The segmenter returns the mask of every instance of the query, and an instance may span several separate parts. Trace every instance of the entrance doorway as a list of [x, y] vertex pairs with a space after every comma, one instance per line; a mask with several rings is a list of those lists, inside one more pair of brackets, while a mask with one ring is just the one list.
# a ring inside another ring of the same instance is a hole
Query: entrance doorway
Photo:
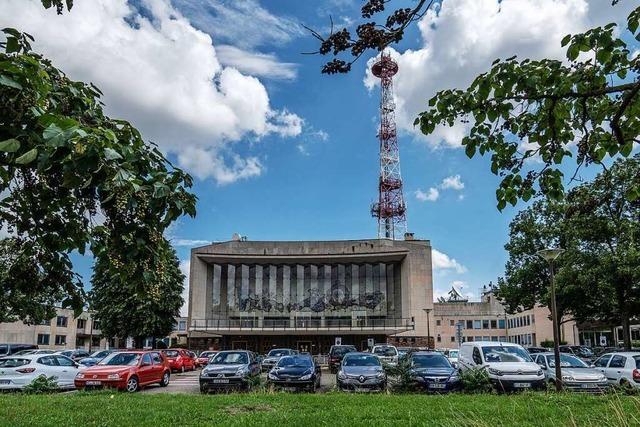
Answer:
[[232, 350], [247, 350], [247, 341], [232, 341]]
[[311, 341], [297, 341], [297, 350], [302, 353], [303, 352], [311, 352]]

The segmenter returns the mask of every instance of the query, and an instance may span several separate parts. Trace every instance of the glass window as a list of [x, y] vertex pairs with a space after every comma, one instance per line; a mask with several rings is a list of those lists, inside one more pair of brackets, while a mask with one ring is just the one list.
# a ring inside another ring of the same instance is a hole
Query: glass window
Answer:
[[279, 367], [312, 367], [312, 360], [310, 357], [298, 356], [285, 356], [280, 359], [277, 365]]
[[121, 353], [113, 353], [107, 356], [102, 360], [97, 365], [118, 366], [136, 366], [140, 359], [140, 353], [119, 352]]
[[483, 346], [482, 349], [486, 362], [531, 362], [532, 360], [528, 352], [519, 346], [501, 346], [498, 345], [494, 346]]
[[456, 340], [454, 336], [451, 336], [451, 337], [450, 341], [453, 342], [457, 341]]
[[499, 319], [498, 322], [498, 328], [503, 329], [505, 329], [505, 320], [503, 319]]
[[455, 321], [454, 320], [450, 320], [450, 326], [455, 326]]
[[68, 318], [65, 316], [57, 316], [56, 325], [58, 327], [67, 327], [68, 322]]
[[421, 368], [451, 368], [451, 365], [448, 359], [444, 356], [438, 353], [434, 353], [432, 354], [415, 354], [411, 356], [411, 363], [412, 367]]
[[343, 366], [382, 366], [379, 360], [376, 356], [370, 355], [355, 354], [351, 353], [346, 355], [343, 360]]
[[78, 319], [77, 322], [77, 328], [80, 329], [84, 329], [86, 325], [86, 319]]
[[269, 351], [269, 352], [267, 356], [270, 357], [279, 357], [286, 356], [291, 354], [291, 351], [287, 349], [276, 349]]
[[437, 336], [437, 342], [441, 342], [441, 336], [439, 333]]
[[149, 365], [153, 364], [152, 363], [152, 360], [150, 355], [151, 354], [147, 353], [143, 355], [142, 360], [142, 364]]
[[151, 354], [152, 359], [154, 364], [159, 365], [163, 364], [162, 363], [162, 359], [159, 353], [155, 352]]
[[475, 364], [480, 365], [482, 364], [482, 358], [479, 350], [478, 347], [474, 347], [472, 357]]
[[243, 364], [247, 364], [249, 360], [246, 352], [237, 352], [229, 351], [227, 352], [220, 352], [212, 359], [210, 363], [216, 365], [224, 365]]
[[38, 359], [38, 363], [39, 363], [46, 366], [58, 366], [58, 363], [55, 357], [53, 356], [46, 356]]
[[467, 320], [466, 323], [466, 329], [473, 329], [473, 321], [471, 320]]
[[180, 322], [179, 320], [178, 329], [180, 331], [185, 331], [186, 329], [186, 321], [182, 320]]
[[55, 345], [66, 345], [66, 335], [56, 335], [55, 338]]
[[622, 368], [625, 366], [626, 362], [626, 357], [619, 355], [615, 355], [611, 360], [610, 364], [609, 365], [610, 368]]
[[[588, 366], [581, 360], [573, 356], [566, 354], [561, 354], [560, 357], [561, 368], [587, 368]], [[549, 367], [555, 367], [555, 356], [548, 356], [546, 357]]]
[[437, 319], [439, 320], [436, 320], [436, 326], [441, 326], [441, 320]]
[[498, 337], [496, 336], [492, 336], [491, 339], [491, 341], [496, 342], [498, 341]]
[[55, 356], [59, 366], [74, 366], [75, 364], [72, 360], [64, 356], [63, 356], [57, 355], [59, 356]]
[[491, 329], [496, 329], [497, 327], [497, 322], [496, 320], [492, 320], [491, 319], [490, 324]]
[[50, 335], [48, 334], [38, 334], [37, 339], [37, 344], [40, 345], [49, 345]]
[[473, 328], [476, 329], [481, 329], [482, 325], [482, 321], [480, 320], [474, 320], [473, 323]]
[[27, 359], [16, 358], [12, 357], [5, 357], [7, 358], [0, 359], [0, 367], [5, 368], [14, 368], [26, 365], [28, 365], [31, 361]]
[[490, 325], [490, 324], [489, 320], [483, 320], [482, 323], [482, 328], [485, 329], [489, 329]]

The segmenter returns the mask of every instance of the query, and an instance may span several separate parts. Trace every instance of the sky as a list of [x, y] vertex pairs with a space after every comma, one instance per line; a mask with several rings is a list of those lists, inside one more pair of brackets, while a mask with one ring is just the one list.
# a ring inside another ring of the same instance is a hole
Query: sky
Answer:
[[[183, 271], [188, 275], [190, 248], [214, 241], [229, 240], [234, 232], [253, 240], [320, 240], [376, 238], [377, 226], [369, 207], [376, 197], [379, 168], [377, 138], [379, 84], [367, 70], [374, 59], [373, 51], [358, 61], [349, 75], [327, 76], [319, 73], [325, 57], [305, 54], [319, 47], [304, 25], [326, 34], [332, 20], [353, 30], [359, 22], [359, 0], [76, 0], [72, 11], [61, 16], [42, 8], [39, 0], [0, 0], [0, 27], [12, 26], [35, 36], [34, 49], [48, 57], [73, 79], [95, 83], [104, 92], [105, 111], [111, 116], [128, 120], [141, 130], [146, 139], [158, 144], [171, 161], [195, 177], [193, 190], [198, 197], [197, 218], [182, 218], [166, 232], [177, 250]], [[474, 77], [488, 69], [495, 58], [565, 58], [559, 42], [566, 35], [611, 22], [623, 22], [635, 3], [628, 0], [613, 8], [609, 0], [444, 0], [407, 31], [404, 41], [393, 47], [392, 54], [400, 65], [394, 84], [400, 140], [400, 152], [409, 230], [418, 238], [430, 240], [433, 247], [434, 297], [445, 295], [453, 285], [471, 299], [477, 299], [482, 286], [502, 275], [507, 255], [503, 247], [508, 237], [508, 223], [524, 204], [498, 212], [494, 192], [500, 180], [489, 171], [489, 158], [468, 159], [459, 145], [466, 131], [465, 123], [439, 128], [428, 138], [412, 127], [413, 120], [438, 90], [467, 87]], [[73, 261], [88, 284], [91, 273], [91, 258], [75, 256]], [[413, 0], [395, 0], [390, 6], [411, 7]], [[599, 171], [588, 168], [582, 175], [586, 180]]]

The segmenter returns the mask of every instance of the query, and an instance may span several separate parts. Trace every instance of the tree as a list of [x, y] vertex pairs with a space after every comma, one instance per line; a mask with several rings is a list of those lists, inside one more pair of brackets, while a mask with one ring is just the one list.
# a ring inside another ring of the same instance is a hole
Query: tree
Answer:
[[[390, 13], [383, 24], [379, 24], [373, 21], [366, 22], [358, 26], [353, 36], [349, 30], [343, 28], [334, 30], [332, 20], [330, 34], [325, 36], [307, 27], [311, 34], [320, 41], [320, 46], [317, 52], [310, 52], [311, 54], [330, 55], [335, 58], [324, 64], [321, 72], [326, 74], [347, 73], [351, 70], [352, 64], [358, 60], [364, 53], [371, 50], [382, 51], [388, 46], [402, 40], [406, 28], [423, 17], [435, 2], [434, 0], [418, 0], [415, 6], [411, 8], [399, 8]], [[390, 0], [367, 0], [361, 8], [361, 17], [368, 20], [384, 12]], [[346, 51], [352, 57], [347, 60], [337, 58]]]
[[[438, 125], [453, 125], [458, 119], [470, 123], [469, 134], [461, 141], [468, 156], [491, 154], [491, 171], [503, 178], [496, 194], [499, 210], [503, 209], [507, 203], [515, 205], [519, 199], [528, 200], [538, 192], [558, 201], [564, 194], [563, 174], [559, 166], [573, 155], [571, 144], [577, 143], [577, 169], [583, 165], [602, 164], [606, 157], [629, 156], [640, 135], [640, 79], [640, 59], [631, 52], [623, 38], [634, 37], [640, 39], [640, 6], [629, 15], [626, 32], [619, 36], [616, 23], [592, 29], [583, 34], [569, 35], [562, 40], [562, 45], [566, 47], [568, 63], [546, 59], [538, 61], [518, 60], [514, 57], [503, 60], [497, 59], [489, 71], [477, 77], [468, 89], [445, 90], [436, 94], [429, 102], [429, 110], [420, 114], [415, 122], [424, 134], [431, 134]], [[626, 196], [632, 201], [640, 197], [640, 186], [628, 187]], [[525, 161], [535, 156], [543, 162], [540, 168], [525, 167]], [[521, 149], [522, 142], [526, 142], [531, 148]]]
[[[147, 337], [164, 337], [173, 329], [175, 317], [179, 315], [179, 311], [184, 302], [181, 296], [185, 277], [180, 270], [176, 253], [167, 240], [160, 235], [153, 257], [142, 266], [130, 265], [119, 249], [124, 242], [117, 236], [109, 236], [110, 241], [104, 245], [109, 248], [107, 256], [98, 258], [94, 266], [94, 273], [92, 279], [92, 289], [90, 294], [91, 306], [96, 312], [96, 320], [100, 322], [102, 335], [112, 337], [134, 337], [138, 347], [142, 346], [141, 341]], [[121, 266], [115, 274], [112, 268], [113, 265]]]
[[517, 215], [510, 225], [509, 241], [505, 247], [510, 254], [505, 270], [505, 277], [499, 280], [497, 294], [506, 304], [510, 311], [532, 307], [536, 304], [550, 305], [548, 290], [550, 279], [544, 261], [534, 254], [539, 250], [556, 245], [566, 249], [556, 263], [557, 302], [559, 317], [570, 315], [577, 321], [600, 321], [622, 325], [625, 347], [630, 348], [630, 319], [640, 314], [640, 207], [640, 200], [630, 201], [626, 195], [629, 188], [640, 185], [640, 154], [631, 158], [617, 160], [611, 168], [598, 175], [594, 181], [576, 187], [568, 193], [566, 200], [557, 202], [546, 199], [538, 201]]
[[[125, 265], [153, 269], [161, 234], [169, 224], [183, 214], [195, 215], [195, 196], [187, 191], [192, 184], [191, 177], [170, 164], [155, 146], [146, 144], [137, 130], [126, 121], [108, 118], [103, 113], [99, 90], [95, 86], [72, 81], [46, 59], [31, 50], [32, 37], [13, 29], [5, 29], [4, 53], [0, 53], [0, 228], [7, 227], [12, 239], [1, 244], [11, 263], [0, 265], [0, 320], [20, 320], [35, 323], [54, 316], [52, 301], [81, 311], [84, 301], [83, 283], [73, 271], [69, 255], [75, 251], [83, 255], [88, 248], [100, 262], [107, 263], [105, 257], [117, 250]], [[132, 278], [141, 289], [146, 289], [155, 276], [141, 273]], [[112, 275], [118, 275], [122, 265], [106, 264]], [[109, 246], [115, 239], [121, 243], [120, 247]], [[47, 305], [42, 309], [34, 302], [42, 302]]]
[[65, 7], [66, 5], [67, 10], [71, 10], [73, 6], [73, 0], [41, 0], [42, 3], [44, 7], [48, 9], [48, 8], [55, 7], [58, 14], [62, 14]]

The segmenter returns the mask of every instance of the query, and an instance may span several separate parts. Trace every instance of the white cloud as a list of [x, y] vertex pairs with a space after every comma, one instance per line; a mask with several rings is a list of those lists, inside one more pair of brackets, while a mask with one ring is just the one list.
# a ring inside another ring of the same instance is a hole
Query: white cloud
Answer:
[[464, 265], [460, 264], [456, 259], [450, 257], [446, 254], [439, 251], [435, 249], [432, 249], [432, 264], [434, 272], [440, 272], [453, 271], [459, 274], [466, 273], [467, 269]]
[[[418, 113], [428, 108], [427, 102], [437, 91], [452, 88], [467, 88], [476, 76], [488, 70], [495, 58], [507, 58], [516, 54], [521, 58], [541, 59], [546, 58], [564, 59], [565, 50], [560, 46], [561, 39], [568, 33], [578, 33], [592, 27], [613, 21], [624, 22], [629, 11], [636, 6], [634, 2], [623, 2], [615, 7], [611, 7], [611, 1], [599, 0], [447, 0], [424, 16], [418, 24], [421, 36], [420, 47], [399, 53], [391, 49], [392, 56], [398, 61], [399, 71], [394, 80], [398, 126], [402, 130], [427, 141], [433, 147], [459, 147], [462, 139], [467, 133], [467, 125], [459, 121], [451, 127], [438, 127], [432, 135], [425, 137], [412, 124]], [[368, 70], [363, 83], [370, 89], [378, 84], [378, 80]]]
[[212, 243], [211, 242], [207, 240], [203, 240], [183, 239], [172, 239], [171, 244], [176, 247], [194, 247], [207, 245]]
[[465, 186], [463, 182], [461, 180], [461, 176], [458, 174], [459, 175], [451, 176], [444, 178], [440, 186], [441, 189], [450, 189], [458, 191], [462, 190]]
[[415, 192], [415, 196], [417, 200], [422, 201], [436, 201], [439, 197], [439, 192], [437, 188], [432, 187], [427, 191], [429, 192], [425, 192], [420, 189], [416, 190]]
[[274, 15], [264, 8], [255, 0], [175, 0], [171, 2], [201, 30], [210, 33], [215, 39], [247, 49], [265, 45], [286, 43], [297, 37], [305, 34], [302, 26], [293, 18]]
[[[72, 12], [59, 16], [43, 8], [39, 0], [3, 0], [0, 4], [0, 27], [16, 27], [35, 36], [34, 49], [49, 58], [73, 79], [93, 82], [103, 90], [107, 114], [129, 120], [142, 131], [144, 137], [158, 143], [164, 151], [178, 155], [180, 165], [200, 178], [211, 177], [224, 184], [239, 179], [259, 175], [262, 168], [258, 159], [250, 156], [244, 159], [233, 154], [231, 143], [247, 138], [259, 138], [271, 134], [288, 137], [300, 134], [304, 121], [292, 112], [272, 108], [266, 88], [257, 78], [221, 64], [210, 36], [198, 30], [166, 0], [139, 0], [145, 7], [143, 14], [125, 0], [99, 0], [76, 2]], [[205, 158], [214, 160], [210, 164], [192, 159], [194, 152], [206, 154]], [[231, 165], [224, 162], [225, 158], [232, 159]]]
[[189, 284], [190, 264], [190, 260], [181, 260], [179, 266], [181, 272], [185, 275], [184, 288], [182, 294], [183, 300], [184, 298], [184, 303], [180, 311], [180, 317], [188, 317], [189, 301]]
[[221, 45], [216, 47], [216, 51], [220, 61], [225, 66], [234, 67], [243, 73], [266, 78], [292, 80], [296, 78], [297, 74], [297, 64], [279, 62], [275, 55], [248, 51], [229, 45]]

